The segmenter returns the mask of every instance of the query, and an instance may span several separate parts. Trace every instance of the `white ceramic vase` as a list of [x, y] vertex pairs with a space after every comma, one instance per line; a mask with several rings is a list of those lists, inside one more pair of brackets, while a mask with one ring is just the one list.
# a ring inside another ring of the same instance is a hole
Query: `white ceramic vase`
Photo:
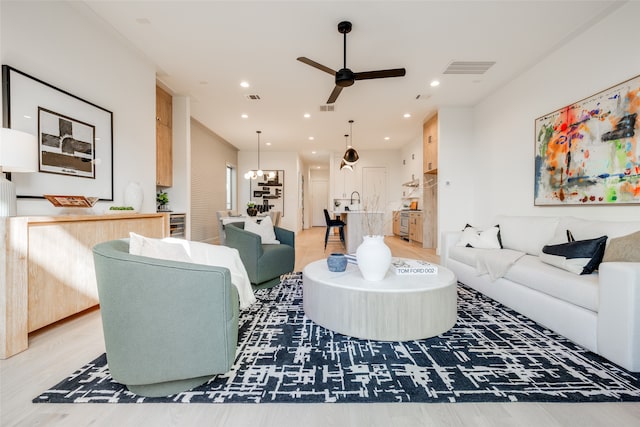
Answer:
[[373, 236], [367, 235], [363, 237], [363, 243], [356, 249], [356, 257], [359, 268], [365, 280], [370, 281], [380, 281], [384, 278], [391, 264], [391, 252], [389, 248], [384, 242], [384, 236], [380, 235]]
[[143, 198], [143, 190], [141, 186], [138, 182], [129, 182], [126, 187], [124, 193], [124, 206], [132, 206], [135, 212], [139, 212], [142, 206]]

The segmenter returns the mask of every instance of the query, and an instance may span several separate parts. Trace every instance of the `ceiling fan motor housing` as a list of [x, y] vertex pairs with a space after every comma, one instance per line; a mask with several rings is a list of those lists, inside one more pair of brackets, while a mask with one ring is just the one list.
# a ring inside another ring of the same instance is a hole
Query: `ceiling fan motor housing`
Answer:
[[351, 70], [347, 68], [343, 68], [336, 72], [335, 82], [337, 86], [343, 87], [347, 87], [353, 85], [355, 80], [355, 74]]

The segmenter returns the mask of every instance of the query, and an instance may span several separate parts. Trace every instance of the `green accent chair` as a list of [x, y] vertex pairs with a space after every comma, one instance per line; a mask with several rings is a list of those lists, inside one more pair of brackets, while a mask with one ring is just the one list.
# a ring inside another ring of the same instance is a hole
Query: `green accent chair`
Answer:
[[229, 371], [235, 359], [238, 335], [239, 298], [228, 268], [164, 260], [129, 254], [129, 239], [103, 242], [94, 246], [93, 251], [108, 366], [114, 380], [123, 384], [135, 394], [152, 397], [166, 396], [191, 389], [206, 382], [215, 375]]
[[260, 235], [244, 230], [244, 222], [238, 222], [225, 225], [226, 237], [225, 245], [237, 249], [252, 284], [255, 289], [272, 287], [280, 283], [280, 276], [293, 271], [295, 266], [295, 233], [279, 227], [274, 227], [276, 238], [281, 244], [263, 244]]

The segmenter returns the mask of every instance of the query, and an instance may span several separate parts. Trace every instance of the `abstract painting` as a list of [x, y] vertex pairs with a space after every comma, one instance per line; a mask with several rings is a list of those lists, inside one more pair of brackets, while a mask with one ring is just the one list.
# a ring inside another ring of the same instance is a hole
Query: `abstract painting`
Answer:
[[546, 115], [535, 120], [535, 178], [534, 205], [604, 205], [640, 203], [640, 145], [638, 141], [640, 126], [638, 115], [640, 108], [640, 75], [620, 84]]
[[2, 65], [3, 99], [3, 126], [37, 135], [39, 143], [39, 171], [34, 173], [13, 174], [12, 179], [16, 187], [17, 196], [21, 198], [42, 198], [46, 194], [69, 195], [84, 195], [102, 200], [113, 200], [113, 112], [7, 65]]
[[266, 212], [274, 210], [281, 212], [281, 216], [284, 217], [284, 170], [265, 170], [263, 175], [254, 180], [252, 179], [250, 183], [250, 200], [256, 204], [259, 212]]

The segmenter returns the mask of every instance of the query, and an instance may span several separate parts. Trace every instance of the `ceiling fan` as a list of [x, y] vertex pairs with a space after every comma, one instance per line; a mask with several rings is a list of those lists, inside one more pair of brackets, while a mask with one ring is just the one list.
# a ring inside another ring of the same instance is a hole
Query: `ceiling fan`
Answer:
[[338, 32], [344, 35], [344, 52], [343, 56], [344, 62], [344, 67], [337, 71], [325, 66], [305, 57], [298, 57], [297, 60], [325, 72], [335, 76], [335, 87], [327, 100], [327, 104], [334, 103], [344, 87], [352, 86], [356, 80], [361, 80], [404, 76], [407, 72], [404, 68], [370, 71], [356, 73], [346, 67], [346, 42], [347, 34], [352, 30], [352, 24], [348, 21], [343, 21], [338, 24]]

